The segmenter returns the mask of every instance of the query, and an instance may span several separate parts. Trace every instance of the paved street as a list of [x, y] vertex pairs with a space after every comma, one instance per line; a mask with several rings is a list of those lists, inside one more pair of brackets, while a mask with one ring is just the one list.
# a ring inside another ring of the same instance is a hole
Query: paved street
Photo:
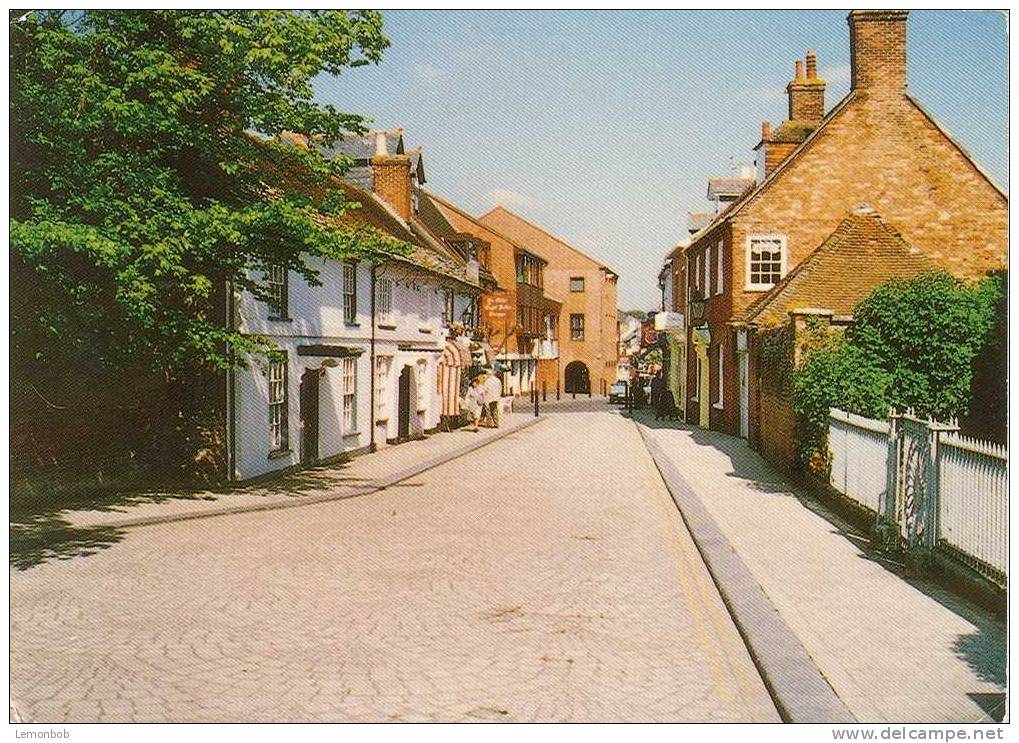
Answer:
[[41, 721], [414, 721], [778, 721], [776, 710], [634, 426], [598, 401], [559, 404], [545, 421], [378, 493], [277, 511], [231, 515], [134, 528], [120, 541], [91, 555], [50, 561], [11, 574], [12, 701], [23, 719]]

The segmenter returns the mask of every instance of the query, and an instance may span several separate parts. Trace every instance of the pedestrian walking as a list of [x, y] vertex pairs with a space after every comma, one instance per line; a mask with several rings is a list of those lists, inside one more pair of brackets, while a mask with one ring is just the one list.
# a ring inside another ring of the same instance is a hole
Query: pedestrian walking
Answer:
[[484, 389], [479, 376], [474, 379], [469, 385], [461, 404], [462, 409], [466, 412], [470, 419], [468, 430], [472, 432], [478, 432], [482, 410], [484, 406]]
[[501, 410], [502, 382], [495, 373], [486, 375], [483, 383], [484, 387], [484, 394], [485, 416], [490, 420], [492, 427], [499, 428], [501, 420]]
[[664, 378], [663, 372], [659, 370], [652, 379], [651, 388], [651, 403], [655, 410], [655, 420], [659, 420], [663, 417], [664, 407], [662, 399], [663, 395], [667, 388]]

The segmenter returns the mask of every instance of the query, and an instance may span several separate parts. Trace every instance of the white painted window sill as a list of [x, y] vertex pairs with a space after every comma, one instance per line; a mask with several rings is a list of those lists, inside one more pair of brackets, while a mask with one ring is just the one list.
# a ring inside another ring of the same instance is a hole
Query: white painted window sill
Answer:
[[724, 404], [716, 402], [712, 404], [713, 409], [722, 410], [724, 409]]

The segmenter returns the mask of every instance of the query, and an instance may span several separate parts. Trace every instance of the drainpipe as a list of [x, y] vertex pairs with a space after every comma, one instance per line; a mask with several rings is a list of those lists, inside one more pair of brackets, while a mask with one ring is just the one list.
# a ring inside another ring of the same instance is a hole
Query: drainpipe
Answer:
[[376, 355], [376, 278], [377, 264], [372, 263], [370, 270], [370, 306], [371, 326], [370, 349], [370, 368], [369, 372], [370, 388], [370, 439], [369, 452], [377, 452], [377, 447], [375, 439], [376, 435], [375, 405]]

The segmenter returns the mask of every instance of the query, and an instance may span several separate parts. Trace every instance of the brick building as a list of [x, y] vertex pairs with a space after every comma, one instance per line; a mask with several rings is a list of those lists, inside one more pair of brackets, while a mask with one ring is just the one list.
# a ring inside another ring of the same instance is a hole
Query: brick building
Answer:
[[545, 287], [552, 298], [562, 303], [559, 325], [560, 352], [557, 376], [548, 380], [551, 386], [558, 382], [564, 392], [605, 394], [617, 376], [618, 329], [617, 286], [618, 274], [565, 242], [500, 205], [482, 217], [479, 221], [526, 246], [548, 263], [545, 268]]
[[[852, 11], [849, 16], [852, 80], [851, 93], [824, 115], [824, 81], [817, 76], [817, 58], [809, 52], [805, 63], [796, 63], [794, 79], [787, 85], [790, 118], [774, 130], [765, 122], [757, 149], [759, 180], [692, 237], [686, 253], [688, 273], [687, 325], [688, 330], [687, 420], [748, 437], [750, 396], [746, 332], [731, 322], [778, 283], [831, 235], [851, 210], [866, 202], [932, 263], [964, 278], [975, 278], [1005, 266], [1007, 247], [1007, 196], [906, 91], [906, 11]], [[834, 279], [823, 284], [834, 298], [842, 289]], [[855, 271], [866, 274], [873, 268], [864, 262]]]
[[738, 358], [747, 365], [737, 373], [746, 375], [749, 403], [740, 425], [756, 448], [774, 463], [785, 469], [794, 469], [797, 463], [796, 422], [793, 406], [792, 372], [801, 363], [804, 345], [816, 333], [838, 332], [851, 322], [854, 307], [887, 280], [911, 278], [931, 267], [930, 261], [870, 207], [862, 205], [848, 214], [828, 238], [794, 268], [769, 292], [759, 297], [732, 320], [737, 332]]
[[496, 353], [496, 357], [511, 368], [503, 383], [508, 394], [526, 394], [543, 381], [551, 380], [554, 387], [556, 372], [559, 366], [561, 303], [551, 296], [546, 287], [548, 269], [546, 260], [523, 243], [482, 222], [448, 201], [428, 192], [422, 192], [424, 209], [433, 209], [456, 230], [477, 240], [484, 245], [484, 265], [489, 269], [494, 280], [494, 286], [487, 286], [480, 303], [480, 327]]

